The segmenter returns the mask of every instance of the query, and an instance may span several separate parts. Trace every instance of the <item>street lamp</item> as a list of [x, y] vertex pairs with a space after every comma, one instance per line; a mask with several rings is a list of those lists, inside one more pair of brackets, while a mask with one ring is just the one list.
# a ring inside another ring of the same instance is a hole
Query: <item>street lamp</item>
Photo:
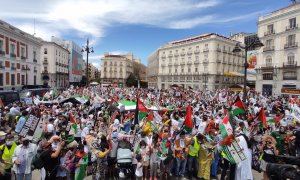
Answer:
[[82, 52], [86, 52], [87, 53], [87, 57], [86, 60], [87, 58], [86, 69], [86, 76], [87, 80], [86, 85], [87, 87], [89, 82], [88, 69], [88, 57], [89, 53], [94, 53], [93, 47], [89, 47], [89, 39], [87, 39], [87, 45], [82, 47]]
[[246, 102], [246, 95], [247, 77], [247, 70], [248, 66], [247, 57], [247, 52], [248, 52], [250, 48], [257, 49], [255, 50], [259, 49], [265, 45], [257, 38], [254, 41], [248, 45], [242, 45], [241, 43], [237, 43], [232, 52], [234, 53], [238, 53], [242, 51], [243, 48], [245, 50], [245, 54], [244, 69], [244, 80], [243, 97], [243, 101]]

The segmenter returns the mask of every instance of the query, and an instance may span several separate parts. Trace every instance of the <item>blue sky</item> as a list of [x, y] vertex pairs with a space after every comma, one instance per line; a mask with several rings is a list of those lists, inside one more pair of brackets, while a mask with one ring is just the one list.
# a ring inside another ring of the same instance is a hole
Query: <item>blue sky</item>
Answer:
[[68, 40], [72, 40], [80, 45], [84, 45], [88, 37], [94, 48], [95, 53], [90, 55], [89, 61], [99, 67], [101, 56], [106, 52], [117, 54], [128, 53], [133, 53], [135, 57], [140, 58], [144, 64], [147, 64], [147, 58], [156, 49], [170, 41], [177, 40], [205, 33], [212, 32], [227, 36], [231, 33], [246, 32], [257, 32], [257, 20], [259, 16], [267, 14], [273, 11], [291, 4], [290, 0], [25, 0], [11, 0], [9, 1], [1, 0], [0, 13], [1, 19], [31, 34], [34, 32], [34, 18], [36, 23], [35, 35], [49, 41], [51, 36], [56, 36]]

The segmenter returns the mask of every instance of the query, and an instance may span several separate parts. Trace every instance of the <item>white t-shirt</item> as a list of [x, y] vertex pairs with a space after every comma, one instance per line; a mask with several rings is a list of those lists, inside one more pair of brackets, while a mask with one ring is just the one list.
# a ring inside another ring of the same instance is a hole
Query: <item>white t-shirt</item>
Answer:
[[54, 128], [53, 124], [47, 124], [47, 127], [46, 128], [48, 132], [54, 132]]
[[135, 175], [138, 177], [142, 177], [143, 175], [143, 167], [141, 162], [138, 162], [137, 165], [136, 172], [135, 170]]

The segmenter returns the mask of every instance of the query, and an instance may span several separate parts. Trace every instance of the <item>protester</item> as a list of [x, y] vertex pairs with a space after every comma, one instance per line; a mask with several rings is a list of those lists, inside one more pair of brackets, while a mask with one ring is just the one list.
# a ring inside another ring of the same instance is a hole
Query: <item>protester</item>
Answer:
[[5, 171], [3, 175], [0, 175], [0, 179], [6, 180], [10, 180], [12, 177], [12, 167], [13, 165], [12, 158], [14, 151], [17, 146], [16, 142], [14, 140], [14, 136], [10, 135], [7, 135], [5, 141], [6, 141], [5, 144], [1, 145], [0, 148], [1, 153], [0, 156], [0, 161], [3, 162]]

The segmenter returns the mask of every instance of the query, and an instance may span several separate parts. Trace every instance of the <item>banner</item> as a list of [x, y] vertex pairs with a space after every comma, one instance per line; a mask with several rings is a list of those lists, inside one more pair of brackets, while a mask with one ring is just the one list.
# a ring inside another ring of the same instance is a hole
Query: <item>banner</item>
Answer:
[[40, 119], [32, 114], [30, 114], [21, 130], [19, 134], [19, 136], [26, 137], [30, 140], [32, 140], [35, 133], [35, 131], [39, 122]]
[[238, 164], [240, 162], [245, 160], [246, 158], [245, 153], [244, 155], [243, 150], [240, 146], [236, 140], [237, 139], [233, 139], [232, 143], [233, 144], [229, 145], [222, 146], [223, 152], [225, 153], [225, 157], [230, 163], [231, 164]]

